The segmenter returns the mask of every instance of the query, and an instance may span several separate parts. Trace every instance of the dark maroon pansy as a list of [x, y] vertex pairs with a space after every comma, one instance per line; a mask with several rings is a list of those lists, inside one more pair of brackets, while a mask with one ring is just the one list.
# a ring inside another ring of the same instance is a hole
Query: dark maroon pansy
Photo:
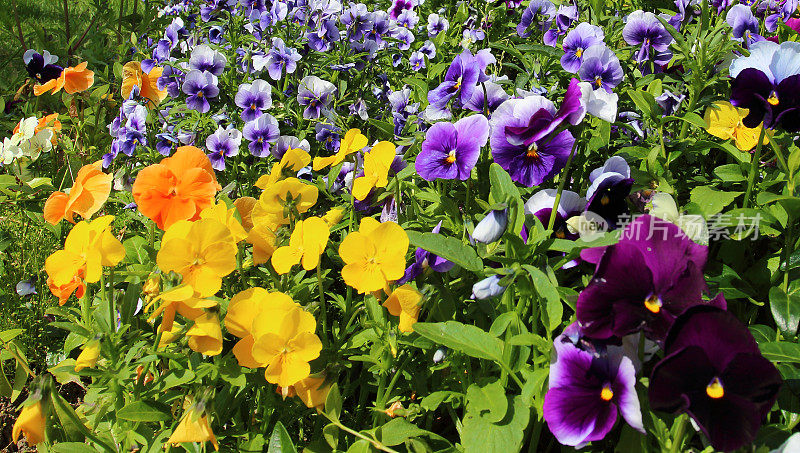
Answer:
[[[577, 319], [585, 335], [599, 339], [606, 339], [613, 336], [620, 337], [640, 331], [654, 341], [661, 342], [675, 318], [689, 307], [703, 303], [702, 294], [706, 289], [703, 271], [708, 251], [707, 247], [693, 243], [677, 225], [645, 214], [627, 225], [623, 231], [619, 242], [602, 250], [602, 256], [596, 251], [586, 251], [580, 255], [585, 261], [596, 264], [595, 275], [579, 296], [576, 309]], [[725, 308], [725, 300], [717, 298], [707, 303]]]
[[747, 328], [731, 312], [708, 306], [697, 306], [689, 309], [675, 321], [665, 341], [665, 357], [654, 367], [649, 387], [649, 398], [652, 409], [670, 412], [686, 412], [692, 417], [716, 450], [730, 451], [752, 443], [761, 424], [776, 400], [782, 381], [778, 370], [760, 353], [757, 343]]

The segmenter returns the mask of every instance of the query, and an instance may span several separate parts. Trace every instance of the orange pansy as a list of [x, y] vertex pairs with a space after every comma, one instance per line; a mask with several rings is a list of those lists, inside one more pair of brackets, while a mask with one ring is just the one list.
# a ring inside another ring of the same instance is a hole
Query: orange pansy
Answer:
[[69, 194], [58, 191], [52, 193], [45, 203], [43, 212], [45, 220], [54, 225], [58, 223], [62, 218], [74, 223], [73, 217], [76, 213], [87, 219], [97, 212], [109, 197], [113, 175], [102, 173], [100, 161], [94, 164], [86, 165], [79, 170]]

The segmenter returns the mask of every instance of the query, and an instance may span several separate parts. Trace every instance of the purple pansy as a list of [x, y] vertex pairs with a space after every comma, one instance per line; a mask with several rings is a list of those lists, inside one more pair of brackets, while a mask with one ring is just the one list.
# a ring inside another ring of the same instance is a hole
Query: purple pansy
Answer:
[[547, 30], [544, 35], [543, 40], [545, 44], [556, 48], [558, 38], [569, 30], [574, 22], [578, 21], [579, 14], [577, 6], [574, 3], [569, 5], [560, 5], [555, 15], [555, 20], [556, 28]]
[[736, 58], [730, 65], [730, 76], [734, 78], [731, 89], [731, 103], [735, 106], [748, 109], [750, 113], [742, 120], [745, 126], [755, 128], [763, 121], [765, 128], [774, 128], [779, 125], [789, 132], [800, 131], [800, 72], [800, 43], [787, 41], [779, 44], [768, 41], [760, 41], [753, 44], [749, 56]]
[[276, 143], [280, 135], [279, 127], [276, 119], [271, 115], [265, 113], [256, 119], [245, 124], [243, 131], [243, 137], [250, 142], [248, 148], [253, 156], [262, 158], [268, 156], [271, 151], [271, 144]]
[[463, 118], [455, 123], [443, 122], [436, 123], [427, 131], [425, 140], [422, 144], [421, 151], [417, 157], [415, 167], [420, 176], [427, 181], [431, 181], [435, 179], [454, 179], [467, 180], [479, 157], [481, 148], [486, 144], [489, 134], [489, 122], [483, 115], [478, 114]]
[[[618, 243], [608, 247], [582, 250], [581, 258], [596, 265], [595, 273], [589, 284], [579, 295], [576, 307], [576, 315], [583, 331], [589, 337], [600, 339], [624, 336], [642, 330], [648, 338], [659, 342], [663, 341], [674, 319], [689, 307], [703, 303], [702, 294], [706, 289], [703, 271], [709, 248], [695, 243], [676, 225], [645, 214], [626, 226]], [[710, 302], [724, 306], [724, 300]]]
[[672, 37], [663, 25], [653, 13], [636, 10], [628, 16], [622, 32], [623, 37], [628, 44], [632, 46], [639, 46], [639, 50], [635, 52], [634, 58], [637, 63], [643, 63], [651, 60], [658, 65], [664, 65], [668, 63], [672, 57], [672, 53], [668, 48], [673, 39]]
[[593, 170], [589, 175], [590, 185], [586, 192], [587, 203], [586, 210], [595, 213], [604, 219], [611, 228], [616, 228], [620, 216], [628, 213], [628, 207], [626, 201], [634, 181], [631, 177], [630, 169], [625, 159], [619, 156], [613, 156], [606, 161], [602, 167]]
[[305, 139], [301, 140], [294, 136], [279, 136], [271, 152], [276, 159], [280, 160], [288, 149], [297, 149], [297, 148], [305, 150], [306, 152], [310, 152], [310, 143]]
[[604, 36], [604, 32], [600, 27], [584, 22], [579, 24], [565, 36], [562, 46], [565, 53], [561, 58], [561, 64], [565, 71], [572, 73], [577, 73], [580, 68], [583, 55], [586, 49], [594, 45], [603, 44]]
[[245, 122], [253, 121], [262, 115], [263, 111], [269, 109], [272, 105], [272, 86], [267, 82], [261, 79], [257, 79], [250, 83], [246, 83], [239, 85], [238, 91], [235, 97], [235, 103], [238, 107], [242, 108], [241, 117]]
[[572, 79], [561, 108], [557, 111], [551, 101], [539, 95], [533, 95], [518, 99], [510, 99], [501, 104], [493, 114], [491, 120], [491, 147], [494, 160], [509, 173], [514, 181], [532, 188], [551, 178], [564, 167], [574, 143], [574, 138], [568, 130], [559, 130], [561, 123], [578, 124], [587, 112], [581, 101], [581, 94], [577, 80]]
[[447, 19], [438, 14], [432, 13], [428, 16], [426, 28], [430, 38], [436, 37], [440, 32], [446, 32], [449, 28], [449, 23]]
[[387, 11], [391, 19], [397, 19], [403, 11], [413, 9], [416, 5], [416, 0], [393, 0], [391, 6], [388, 11]]
[[469, 102], [463, 106], [472, 111], [484, 113], [487, 117], [491, 117], [491, 113], [495, 111], [503, 102], [510, 98], [510, 95], [504, 90], [502, 86], [491, 80], [486, 81], [478, 84]]
[[605, 44], [596, 44], [585, 50], [583, 54], [583, 59], [578, 73], [581, 80], [591, 83], [594, 89], [602, 88], [609, 92], [621, 82], [623, 77], [623, 71], [618, 58], [613, 50], [609, 49]]
[[336, 89], [333, 84], [318, 77], [314, 76], [306, 76], [299, 82], [297, 97], [297, 101], [301, 106], [305, 106], [303, 113], [304, 119], [318, 119], [326, 109], [331, 100], [332, 95]]
[[[563, 190], [559, 202], [553, 227], [553, 237], [561, 239], [569, 239], [573, 240], [578, 238], [577, 234], [571, 232], [567, 224], [567, 220], [582, 213], [586, 206], [586, 199], [574, 192], [567, 190]], [[554, 189], [544, 189], [533, 194], [529, 200], [525, 202], [524, 209], [525, 214], [535, 216], [547, 229], [555, 202], [557, 191]]]
[[543, 32], [549, 29], [556, 14], [556, 6], [549, 0], [531, 0], [529, 4], [523, 12], [520, 22], [516, 28], [517, 35], [523, 38], [528, 38], [531, 34], [531, 25]]
[[210, 72], [194, 69], [187, 73], [182, 86], [182, 91], [188, 96], [186, 102], [187, 106], [202, 113], [207, 113], [210, 109], [210, 105], [207, 99], [216, 97], [219, 93], [219, 89], [217, 85], [217, 77]]
[[726, 22], [731, 26], [734, 39], [742, 43], [744, 48], [749, 49], [753, 43], [764, 40], [762, 36], [758, 34], [759, 30], [759, 20], [754, 16], [750, 7], [742, 4], [738, 4], [731, 7], [728, 11], [726, 17]]
[[[427, 267], [436, 272], [442, 273], [447, 272], [454, 267], [454, 263], [444, 258], [438, 256], [419, 247], [415, 251], [415, 261], [407, 268], [403, 277], [394, 284], [398, 285], [402, 285], [411, 281], [418, 277]], [[441, 220], [432, 231], [432, 233], [438, 234], [442, 224]]]
[[623, 354], [622, 348], [591, 341], [581, 337], [577, 324], [571, 324], [554, 341], [555, 358], [550, 367], [549, 388], [544, 398], [543, 415], [551, 432], [561, 444], [581, 448], [589, 442], [602, 440], [614, 426], [619, 414], [635, 430], [645, 433], [642, 421], [641, 409], [635, 388], [636, 374], [632, 360]]
[[781, 375], [772, 363], [764, 357], [750, 331], [731, 313], [714, 307], [698, 306], [689, 309], [677, 319], [670, 330], [664, 345], [665, 357], [654, 367], [649, 386], [649, 398], [652, 409], [670, 412], [688, 412], [716, 450], [731, 451], [753, 443], [760, 426], [775, 402], [782, 382]]
[[451, 99], [457, 99], [462, 106], [470, 100], [478, 82], [482, 72], [486, 67], [485, 63], [481, 68], [481, 60], [466, 49], [456, 56], [448, 69], [442, 83], [428, 93], [429, 106], [426, 112], [431, 119], [449, 118], [451, 116], [447, 106]]
[[23, 61], [26, 66], [27, 73], [39, 83], [43, 84], [60, 76], [64, 68], [55, 64], [58, 60], [57, 56], [51, 55], [48, 51], [44, 50], [41, 54], [32, 49], [28, 49], [23, 56]]
[[225, 129], [218, 127], [214, 134], [210, 135], [206, 140], [206, 149], [211, 152], [208, 156], [214, 169], [220, 171], [224, 171], [226, 167], [225, 162], [226, 158], [238, 155], [242, 137], [241, 132], [234, 128]]
[[295, 48], [287, 47], [281, 38], [273, 38], [271, 48], [266, 56], [254, 56], [253, 59], [254, 68], [259, 71], [266, 68], [271, 79], [276, 80], [280, 80], [284, 72], [288, 74], [294, 73], [297, 67], [297, 62], [302, 58]]
[[213, 49], [207, 45], [203, 44], [196, 47], [192, 50], [189, 62], [189, 68], [192, 70], [207, 71], [216, 76], [221, 75], [227, 63], [227, 57], [222, 53]]

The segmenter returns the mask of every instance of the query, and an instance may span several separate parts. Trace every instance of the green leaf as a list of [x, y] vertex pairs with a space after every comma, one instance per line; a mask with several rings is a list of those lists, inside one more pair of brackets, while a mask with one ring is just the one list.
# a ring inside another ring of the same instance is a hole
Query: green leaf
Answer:
[[5, 343], [9, 342], [24, 332], [24, 329], [12, 329], [8, 330], [0, 331], [0, 342]]
[[537, 292], [545, 302], [545, 311], [541, 314], [546, 316], [545, 324], [551, 332], [558, 327], [561, 323], [563, 315], [563, 307], [556, 287], [542, 270], [530, 265], [523, 265], [523, 268], [527, 270]]
[[739, 164], [727, 164], [718, 167], [714, 170], [714, 174], [719, 178], [724, 181], [729, 182], [741, 182], [746, 180], [746, 177], [742, 174], [742, 170]]
[[415, 323], [413, 327], [414, 331], [436, 343], [461, 352], [473, 357], [496, 361], [500, 362], [502, 357], [503, 343], [497, 338], [476, 326], [468, 325], [453, 321], [447, 321], [440, 323]]
[[759, 347], [764, 357], [771, 361], [776, 362], [800, 363], [800, 344], [787, 342], [775, 342], [763, 344], [760, 344]]
[[496, 423], [491, 423], [473, 411], [467, 410], [464, 417], [461, 432], [461, 441], [465, 453], [504, 453], [521, 450], [524, 432], [529, 422], [530, 410], [524, 399], [519, 395], [513, 398], [507, 395], [508, 409], [503, 419]]
[[506, 397], [504, 386], [498, 381], [481, 386], [477, 384], [471, 384], [467, 390], [466, 399], [466, 407], [467, 411], [481, 417], [486, 421], [492, 423], [496, 423], [502, 420], [505, 416], [508, 410], [508, 400]]
[[657, 105], [653, 95], [648, 92], [644, 91], [631, 90], [627, 92], [631, 98], [638, 109], [643, 113], [643, 117], [649, 117], [653, 115], [654, 110]]
[[381, 443], [387, 446], [391, 446], [400, 445], [410, 438], [421, 436], [425, 436], [434, 437], [440, 440], [440, 436], [420, 428], [403, 418], [395, 418], [383, 425], [376, 430], [376, 437]]
[[326, 398], [325, 405], [325, 411], [327, 415], [334, 419], [338, 419], [341, 412], [342, 404], [343, 404], [342, 399], [337, 383], [334, 383], [331, 387]]
[[296, 453], [297, 451], [290, 437], [283, 424], [279, 420], [276, 424], [270, 437], [268, 448], [268, 453]]
[[121, 408], [116, 414], [118, 418], [136, 422], [148, 422], [167, 421], [173, 418], [171, 412], [170, 407], [164, 404], [155, 401], [139, 400], [130, 403]]
[[800, 198], [787, 195], [779, 195], [767, 192], [758, 193], [757, 202], [760, 205], [768, 204], [776, 201], [789, 213], [796, 217], [800, 216]]
[[777, 326], [785, 333], [790, 336], [793, 336], [797, 330], [800, 322], [800, 297], [796, 294], [787, 294], [781, 287], [772, 287], [769, 292], [770, 309]]
[[436, 391], [423, 398], [419, 405], [423, 408], [428, 411], [434, 411], [443, 403], [451, 401], [462, 396], [462, 394], [460, 393], [449, 391]]
[[95, 453], [98, 451], [86, 444], [81, 442], [62, 442], [54, 445], [50, 448], [50, 452], [57, 453]]
[[722, 209], [732, 203], [734, 199], [744, 192], [738, 192], [722, 191], [716, 190], [708, 186], [698, 186], [691, 191], [690, 200], [699, 206], [705, 217], [710, 217], [722, 211]]
[[483, 270], [483, 263], [474, 248], [468, 245], [464, 244], [458, 239], [435, 233], [423, 233], [412, 231], [406, 231], [412, 245], [419, 247], [436, 255], [449, 260], [457, 264], [467, 270], [474, 272], [479, 272]]
[[693, 125], [701, 129], [706, 129], [708, 126], [704, 119], [696, 113], [692, 112], [688, 112], [683, 116], [667, 116], [662, 119], [662, 125], [670, 121], [677, 120], [683, 121]]

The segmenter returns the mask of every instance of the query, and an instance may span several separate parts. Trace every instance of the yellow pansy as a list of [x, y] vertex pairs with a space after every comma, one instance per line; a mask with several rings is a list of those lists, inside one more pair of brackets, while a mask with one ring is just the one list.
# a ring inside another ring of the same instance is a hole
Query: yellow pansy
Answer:
[[325, 375], [317, 377], [313, 376], [307, 377], [294, 384], [293, 389], [295, 393], [303, 402], [307, 407], [322, 410], [333, 382], [326, 382]]
[[155, 320], [163, 311], [163, 316], [161, 324], [161, 329], [168, 332], [172, 330], [175, 314], [179, 313], [186, 318], [191, 320], [195, 319], [204, 313], [204, 309], [216, 306], [217, 302], [213, 300], [201, 298], [196, 295], [194, 289], [189, 285], [179, 285], [159, 295], [152, 300], [144, 310], [148, 310], [156, 302], [161, 301], [160, 305], [147, 320]]
[[286, 150], [284, 154], [279, 162], [273, 165], [270, 174], [262, 176], [256, 181], [255, 186], [262, 189], [266, 189], [270, 186], [284, 177], [284, 172], [287, 171], [295, 174], [300, 170], [308, 165], [311, 161], [311, 157], [309, 153], [300, 148]]
[[322, 350], [322, 343], [315, 334], [316, 322], [313, 315], [296, 306], [290, 310], [285, 316], [279, 317], [267, 311], [262, 311], [253, 322], [253, 335], [255, 342], [252, 348], [252, 355], [255, 361], [266, 364], [265, 377], [268, 382], [276, 384], [282, 387], [288, 387], [309, 376], [310, 372], [309, 362], [317, 358]]
[[252, 217], [252, 211], [257, 201], [258, 200], [252, 197], [247, 196], [238, 198], [233, 202], [238, 212], [241, 219], [241, 224], [244, 229], [249, 232], [253, 227], [254, 225]]
[[172, 328], [168, 330], [164, 328], [163, 322], [159, 327], [158, 330], [162, 335], [158, 344], [158, 348], [164, 347], [172, 343], [177, 340], [180, 333], [183, 327], [179, 324], [173, 321]]
[[26, 405], [22, 410], [19, 416], [15, 422], [12, 429], [12, 438], [15, 443], [19, 440], [20, 434], [24, 433], [26, 440], [29, 445], [35, 445], [45, 440], [45, 434], [46, 422], [41, 401], [37, 401], [33, 403]]
[[250, 230], [247, 237], [247, 242], [253, 245], [252, 254], [253, 264], [257, 265], [268, 262], [275, 249], [276, 236], [273, 230], [267, 226], [259, 225]]
[[180, 422], [166, 442], [173, 445], [188, 442], [201, 442], [210, 441], [216, 450], [219, 450], [218, 443], [210, 427], [207, 415], [204, 410], [197, 408], [197, 406], [192, 406], [184, 415]]
[[336, 154], [326, 157], [315, 157], [313, 163], [313, 170], [318, 171], [329, 166], [335, 166], [343, 162], [347, 155], [351, 154], [360, 150], [367, 146], [368, 142], [367, 137], [363, 135], [359, 129], [350, 129], [341, 140], [339, 149]]
[[91, 221], [81, 221], [71, 230], [65, 241], [64, 249], [55, 252], [46, 259], [45, 268], [54, 285], [58, 286], [65, 285], [72, 281], [76, 275], [82, 274], [85, 281], [92, 283], [99, 281], [102, 273], [102, 266], [116, 266], [126, 254], [122, 243], [111, 234], [110, 229], [114, 216], [104, 216]]
[[412, 326], [417, 321], [420, 310], [420, 304], [423, 298], [422, 294], [415, 288], [408, 283], [395, 289], [383, 304], [392, 316], [399, 316], [399, 330], [402, 332], [413, 332]]
[[100, 356], [101, 346], [99, 340], [95, 339], [88, 342], [76, 360], [76, 363], [74, 368], [75, 372], [78, 372], [85, 368], [93, 368], [96, 364]]
[[255, 223], [256, 210], [261, 209], [266, 213], [283, 214], [288, 206], [293, 205], [299, 213], [305, 212], [317, 203], [318, 191], [317, 187], [303, 182], [296, 178], [287, 178], [269, 186], [261, 195], [257, 204], [254, 208], [253, 216]]
[[225, 225], [214, 219], [207, 218], [192, 222], [184, 220], [176, 222], [166, 230], [162, 240], [162, 245], [157, 257], [157, 263], [160, 269], [165, 272], [174, 271], [183, 277], [183, 283], [191, 286], [199, 297], [209, 297], [221, 289], [222, 279], [236, 268], [236, 259], [237, 249], [229, 230]]
[[222, 334], [218, 314], [210, 312], [205, 312], [194, 319], [194, 325], [187, 331], [188, 343], [189, 347], [194, 351], [199, 352], [207, 356], [212, 356], [220, 354], [222, 350]]
[[[300, 306], [286, 294], [279, 292], [270, 292], [263, 288], [255, 287], [238, 293], [231, 299], [225, 319], [225, 328], [232, 334], [241, 339], [233, 348], [233, 352], [241, 366], [252, 368], [258, 368], [267, 364], [253, 359], [252, 348], [255, 342], [254, 335], [254, 322], [262, 312], [266, 312], [268, 317], [283, 319], [289, 311]], [[255, 332], [259, 334], [266, 332], [263, 328], [259, 327]]]
[[200, 219], [214, 219], [227, 226], [234, 241], [237, 243], [243, 240], [247, 237], [247, 233], [242, 225], [235, 216], [236, 208], [228, 208], [224, 202], [221, 201], [205, 209], [200, 214]]
[[330, 228], [338, 224], [341, 220], [344, 214], [345, 210], [339, 207], [335, 207], [330, 209], [322, 218], [328, 226]]
[[377, 291], [386, 287], [389, 282], [399, 279], [404, 275], [406, 261], [405, 257], [409, 244], [408, 236], [400, 226], [393, 222], [387, 222], [381, 223], [372, 218], [363, 218], [360, 224], [359, 231], [348, 234], [339, 246], [339, 254], [345, 264], [342, 270], [342, 276], [346, 284], [363, 293]]
[[277, 274], [286, 274], [292, 266], [302, 262], [304, 270], [311, 270], [317, 267], [320, 257], [324, 250], [329, 238], [329, 228], [325, 221], [318, 217], [311, 217], [305, 220], [298, 221], [290, 237], [290, 242], [288, 246], [283, 246], [274, 251], [272, 258], [272, 264]]
[[124, 99], [128, 99], [134, 86], [139, 86], [139, 95], [143, 98], [149, 99], [152, 103], [146, 103], [147, 108], [154, 107], [164, 100], [168, 94], [166, 89], [158, 90], [157, 81], [163, 72], [163, 68], [157, 66], [152, 68], [149, 73], [145, 73], [141, 67], [141, 63], [136, 61], [130, 61], [123, 66], [123, 79], [121, 87], [121, 94]]
[[[755, 128], [748, 128], [743, 124], [743, 120], [749, 113], [748, 109], [736, 108], [730, 102], [724, 101], [716, 101], [706, 110], [704, 119], [708, 126], [706, 129], [708, 133], [724, 140], [734, 140], [735, 146], [742, 151], [748, 151], [754, 148], [757, 144], [763, 124]], [[766, 133], [764, 139], [764, 144], [768, 143], [770, 134]]]
[[369, 153], [364, 154], [364, 176], [354, 179], [352, 194], [358, 200], [364, 200], [369, 194], [372, 189], [376, 187], [385, 187], [388, 183], [388, 173], [391, 165], [395, 157], [395, 145], [387, 141], [381, 141], [374, 146]]

